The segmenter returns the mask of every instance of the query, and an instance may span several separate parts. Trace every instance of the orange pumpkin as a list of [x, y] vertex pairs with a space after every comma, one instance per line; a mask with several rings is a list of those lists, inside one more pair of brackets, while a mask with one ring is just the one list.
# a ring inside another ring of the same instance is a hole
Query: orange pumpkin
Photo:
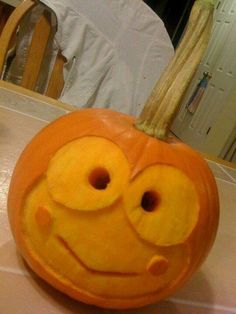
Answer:
[[218, 196], [215, 181], [206, 163], [200, 155], [184, 144], [172, 139], [160, 140], [139, 130], [151, 125], [148, 121], [151, 106], [150, 101], [138, 121], [127, 115], [104, 109], [85, 109], [68, 114], [51, 123], [32, 139], [17, 162], [11, 181], [8, 204], [11, 227], [17, 244], [23, 256], [32, 269], [41, 277], [56, 288], [75, 299], [107, 308], [128, 308], [141, 306], [162, 299], [176, 290], [193, 274], [205, 258], [213, 243], [218, 225]]

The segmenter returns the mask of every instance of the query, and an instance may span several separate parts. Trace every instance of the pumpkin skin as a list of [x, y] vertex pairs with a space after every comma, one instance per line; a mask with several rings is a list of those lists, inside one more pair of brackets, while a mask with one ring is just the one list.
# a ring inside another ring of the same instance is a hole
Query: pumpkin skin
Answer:
[[[8, 201], [9, 218], [13, 234], [18, 247], [25, 260], [38, 275], [53, 286], [73, 298], [83, 302], [107, 308], [129, 308], [142, 306], [162, 299], [174, 292], [196, 271], [206, 257], [215, 239], [219, 216], [219, 205], [217, 189], [214, 178], [207, 164], [200, 155], [186, 145], [173, 139], [164, 142], [149, 136], [134, 127], [134, 118], [124, 114], [105, 109], [85, 109], [68, 114], [51, 123], [35, 136], [22, 153], [15, 168], [10, 185]], [[88, 190], [77, 190], [77, 179], [75, 173], [81, 174], [79, 169], [84, 173], [88, 172], [86, 180], [78, 174], [79, 185], [88, 184]], [[102, 187], [95, 184], [93, 178], [101, 174], [106, 183], [102, 182]], [[150, 194], [145, 206], [143, 201], [145, 192]], [[93, 169], [97, 170], [91, 179], [89, 175]], [[104, 170], [109, 169], [108, 178]], [[89, 192], [94, 188], [95, 192]]]

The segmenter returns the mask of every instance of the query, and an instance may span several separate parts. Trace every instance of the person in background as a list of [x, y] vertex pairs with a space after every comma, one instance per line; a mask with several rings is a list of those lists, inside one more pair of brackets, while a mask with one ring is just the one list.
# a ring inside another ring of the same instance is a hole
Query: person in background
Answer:
[[94, 1], [78, 0], [41, 0], [41, 4], [27, 16], [24, 25], [19, 31], [18, 46], [16, 50], [16, 56], [11, 65], [8, 72], [8, 80], [20, 79], [21, 65], [25, 61], [25, 46], [31, 35], [29, 25], [37, 20], [39, 11], [46, 6], [53, 12], [55, 27], [55, 35], [48, 50], [46, 65], [38, 85], [39, 92], [45, 88], [46, 76], [58, 48], [66, 59], [63, 72], [65, 84], [61, 95], [60, 100], [80, 108], [89, 107], [103, 107], [134, 115], [138, 115], [156, 82], [174, 54], [174, 49], [163, 22], [151, 8], [141, 0], [98, 0]]

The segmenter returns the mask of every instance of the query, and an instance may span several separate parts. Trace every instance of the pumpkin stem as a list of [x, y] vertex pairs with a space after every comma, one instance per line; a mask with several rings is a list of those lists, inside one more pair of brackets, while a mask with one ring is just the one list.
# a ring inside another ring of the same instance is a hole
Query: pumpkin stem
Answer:
[[208, 42], [212, 25], [214, 6], [212, 0], [196, 0], [193, 6], [189, 19], [185, 33], [180, 43], [172, 60], [158, 82], [157, 82], [140, 115], [137, 119], [135, 124], [136, 128], [152, 136], [162, 140], [166, 139], [168, 134], [169, 128], [177, 112], [184, 94], [187, 89], [192, 78], [199, 64]]

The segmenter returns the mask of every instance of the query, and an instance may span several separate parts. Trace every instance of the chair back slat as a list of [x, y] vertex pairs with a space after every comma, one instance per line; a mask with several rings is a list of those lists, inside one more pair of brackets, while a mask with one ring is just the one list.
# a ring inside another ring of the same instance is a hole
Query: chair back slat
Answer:
[[63, 56], [59, 51], [57, 55], [53, 69], [51, 74], [50, 79], [48, 83], [47, 90], [45, 94], [50, 97], [54, 98], [58, 98], [61, 94], [64, 84], [63, 70], [63, 66], [65, 62], [65, 58]]
[[4, 66], [6, 56], [11, 43], [12, 37], [14, 37], [19, 24], [22, 19], [36, 4], [33, 0], [29, 0], [22, 2], [22, 3], [18, 8], [14, 10], [8, 19], [2, 31], [0, 39], [1, 46], [0, 53], [0, 76], [1, 76]]
[[34, 90], [36, 86], [40, 71], [44, 57], [49, 38], [51, 29], [50, 23], [45, 15], [42, 15], [39, 20], [35, 27], [35, 29], [32, 37], [30, 46], [29, 47], [28, 54], [23, 75], [21, 83], [21, 86], [29, 89]]
[[[36, 91], [51, 97], [58, 99], [64, 86], [63, 71], [63, 66], [66, 60], [58, 50], [56, 57], [54, 57], [56, 51], [53, 45], [53, 37], [55, 34], [55, 25], [52, 25], [52, 12], [45, 7], [41, 7], [43, 12], [35, 24], [30, 42], [27, 48], [26, 58], [20, 64], [23, 68], [23, 73], [20, 67], [20, 75], [17, 73], [17, 80], [8, 75], [8, 73], [15, 75], [15, 71], [11, 72], [11, 67], [6, 60], [10, 60], [8, 56], [10, 51], [15, 50], [11, 47], [17, 47], [16, 38], [20, 38], [17, 31], [20, 26], [23, 19], [26, 15], [40, 3], [34, 0], [25, 0], [15, 8], [6, 23], [0, 37], [0, 78], [8, 80], [20, 85], [25, 88]], [[54, 65], [52, 68], [52, 59], [55, 59]], [[40, 10], [36, 12], [41, 12]]]
[[1, 34], [3, 29], [7, 21], [7, 20], [11, 14], [13, 10], [13, 8], [11, 6], [0, 1], [0, 36]]

